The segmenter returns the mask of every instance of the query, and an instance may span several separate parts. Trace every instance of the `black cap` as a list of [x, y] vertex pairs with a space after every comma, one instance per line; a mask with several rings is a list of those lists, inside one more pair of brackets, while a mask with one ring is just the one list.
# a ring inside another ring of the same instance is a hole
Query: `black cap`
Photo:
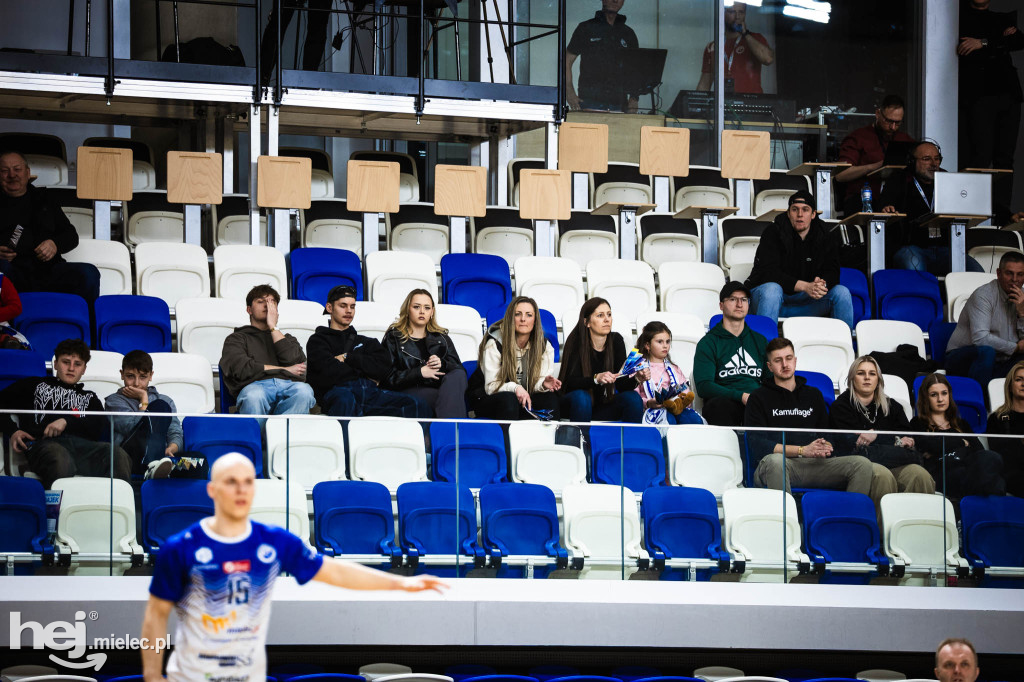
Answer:
[[348, 297], [355, 298], [357, 297], [357, 293], [354, 287], [347, 285], [337, 285], [330, 290], [327, 296], [325, 307], [324, 314], [329, 314], [326, 308], [326, 304], [330, 304], [339, 299]]
[[748, 298], [751, 296], [750, 290], [742, 282], [736, 281], [728, 281], [720, 291], [720, 301], [724, 301], [738, 291], [744, 292]]
[[809, 205], [814, 210], [815, 204], [813, 196], [808, 192], [804, 190], [799, 190], [789, 197], [788, 206], [791, 207], [797, 203], [801, 203]]

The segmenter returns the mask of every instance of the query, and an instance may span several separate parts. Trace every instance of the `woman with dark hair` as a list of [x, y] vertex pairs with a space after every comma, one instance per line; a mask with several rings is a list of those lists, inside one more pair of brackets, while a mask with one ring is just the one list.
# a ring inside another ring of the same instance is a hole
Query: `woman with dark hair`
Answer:
[[[935, 480], [921, 465], [923, 456], [915, 449], [915, 440], [905, 434], [910, 431], [910, 424], [901, 404], [885, 395], [883, 374], [877, 362], [872, 356], [860, 356], [852, 363], [848, 374], [847, 389], [835, 401], [830, 410], [830, 428], [848, 432], [836, 435], [837, 445], [853, 454], [863, 455], [873, 463], [872, 499], [877, 500], [886, 494], [894, 492], [914, 492], [932, 494], [935, 490]], [[879, 435], [878, 431], [896, 432], [900, 435]]]
[[454, 344], [443, 327], [439, 326], [435, 318], [435, 307], [432, 295], [424, 289], [416, 289], [409, 293], [402, 304], [398, 319], [386, 332], [382, 343], [391, 356], [392, 367], [384, 383], [386, 388], [408, 394], [417, 401], [419, 414], [449, 419], [466, 418], [465, 397], [467, 378]]
[[986, 431], [990, 435], [1013, 436], [1011, 437], [988, 438], [989, 446], [1002, 456], [1007, 493], [1024, 498], [1024, 361], [1015, 364], [1007, 375], [1004, 382], [1004, 402], [988, 418]]
[[925, 377], [918, 392], [916, 408], [918, 415], [909, 424], [913, 431], [938, 435], [921, 435], [915, 438], [915, 447], [924, 457], [924, 466], [947, 497], [957, 500], [968, 495], [1004, 495], [1006, 486], [1002, 474], [1003, 467], [1002, 458], [998, 453], [984, 449], [978, 439], [966, 434], [974, 434], [969, 424], [960, 417], [949, 382], [945, 375], [934, 373]]
[[531, 297], [518, 296], [510, 302], [502, 319], [490, 326], [480, 345], [478, 369], [470, 379], [470, 404], [477, 418], [501, 420], [515, 420], [532, 417], [526, 410], [549, 410], [554, 421], [559, 419], [559, 400], [556, 393], [561, 387], [561, 382], [551, 374], [554, 367], [554, 350], [544, 335], [537, 304]]
[[575, 422], [588, 422], [594, 419], [641, 424], [644, 410], [643, 401], [635, 391], [640, 381], [651, 379], [649, 368], [628, 376], [622, 376], [618, 372], [623, 366], [627, 356], [624, 342], [620, 334], [612, 331], [612, 316], [610, 306], [605, 299], [595, 297], [587, 300], [581, 308], [577, 324], [567, 338], [562, 350], [562, 361], [559, 375], [564, 393], [561, 404], [562, 415]]

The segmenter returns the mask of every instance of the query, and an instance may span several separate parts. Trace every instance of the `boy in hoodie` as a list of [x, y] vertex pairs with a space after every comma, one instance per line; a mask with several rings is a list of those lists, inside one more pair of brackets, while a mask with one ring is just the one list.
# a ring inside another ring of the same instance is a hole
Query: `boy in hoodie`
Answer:
[[[88, 346], [81, 339], [65, 339], [55, 349], [54, 376], [22, 378], [0, 392], [0, 408], [43, 411], [71, 411], [73, 415], [51, 414], [20, 414], [18, 428], [10, 432], [10, 441], [14, 452], [25, 455], [30, 470], [38, 476], [48, 490], [57, 479], [78, 475], [107, 477], [111, 470], [111, 456], [113, 452], [113, 475], [124, 480], [130, 480], [131, 463], [128, 455], [122, 448], [99, 442], [109, 427], [101, 402], [94, 392], [85, 390], [80, 382], [91, 356]], [[100, 413], [89, 416], [85, 413]]]
[[379, 416], [418, 417], [417, 402], [410, 396], [402, 393], [380, 389], [377, 384], [386, 377], [391, 368], [391, 358], [376, 339], [359, 335], [352, 326], [356, 305], [356, 290], [346, 284], [333, 287], [327, 297], [324, 314], [330, 316], [329, 326], [318, 327], [306, 344], [310, 368], [310, 383], [325, 414], [340, 417]]
[[[857, 455], [833, 457], [833, 444], [813, 431], [748, 431], [749, 452], [756, 465], [754, 477], [757, 484], [764, 487], [789, 491], [791, 487], [839, 489], [869, 495], [874, 470], [868, 458]], [[829, 429], [829, 416], [824, 398], [816, 388], [807, 385], [805, 379], [795, 375], [796, 359], [792, 342], [780, 336], [766, 345], [767, 365], [773, 376], [750, 395], [745, 412], [745, 426], [752, 427], [811, 429]]]
[[285, 334], [277, 328], [280, 296], [272, 286], [264, 284], [253, 287], [246, 297], [246, 310], [250, 318], [250, 324], [236, 329], [225, 340], [219, 364], [228, 390], [236, 399], [238, 413], [255, 415], [308, 414], [315, 402], [313, 391], [304, 380], [306, 375], [306, 358], [298, 341], [291, 335]]
[[750, 291], [743, 283], [732, 281], [726, 283], [720, 293], [720, 307], [723, 319], [699, 340], [695, 352], [692, 378], [697, 393], [704, 400], [703, 415], [708, 424], [724, 426], [741, 426], [744, 422], [744, 412], [750, 394], [761, 385], [767, 338], [749, 327], [745, 321], [750, 302]]

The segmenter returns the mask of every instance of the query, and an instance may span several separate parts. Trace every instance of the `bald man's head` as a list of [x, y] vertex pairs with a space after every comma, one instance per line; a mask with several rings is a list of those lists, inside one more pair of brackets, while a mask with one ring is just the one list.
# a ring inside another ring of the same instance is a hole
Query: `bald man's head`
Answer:
[[207, 486], [208, 495], [214, 501], [215, 516], [223, 516], [230, 520], [236, 521], [244, 519], [248, 516], [252, 503], [255, 490], [255, 470], [253, 464], [249, 458], [237, 452], [232, 452], [219, 457], [214, 463], [211, 469], [211, 478]]

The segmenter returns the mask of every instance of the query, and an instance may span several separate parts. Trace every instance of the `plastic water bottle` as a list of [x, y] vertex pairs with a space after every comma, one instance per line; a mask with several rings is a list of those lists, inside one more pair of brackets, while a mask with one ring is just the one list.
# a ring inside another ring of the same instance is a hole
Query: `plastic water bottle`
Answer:
[[862, 206], [861, 211], [864, 213], [873, 213], [872, 203], [873, 195], [872, 189], [869, 183], [865, 182], [862, 188], [861, 192]]

